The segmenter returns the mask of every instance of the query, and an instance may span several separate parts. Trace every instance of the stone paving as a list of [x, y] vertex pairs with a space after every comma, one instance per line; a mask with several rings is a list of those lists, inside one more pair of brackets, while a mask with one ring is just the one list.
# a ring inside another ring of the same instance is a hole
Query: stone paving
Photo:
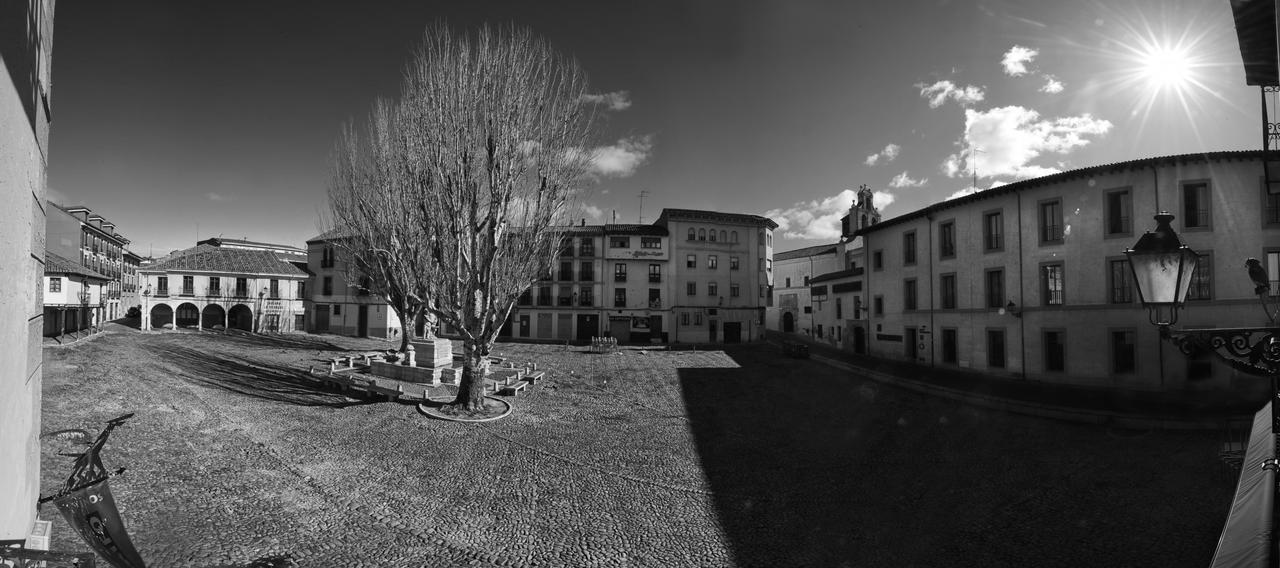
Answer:
[[[112, 486], [133, 539], [149, 566], [836, 566], [1205, 565], [1224, 519], [1234, 481], [1214, 460], [1216, 439], [1209, 434], [1127, 433], [983, 411], [884, 387], [810, 362], [782, 360], [762, 347], [729, 353], [624, 350], [595, 356], [559, 346], [500, 345], [494, 354], [539, 362], [549, 378], [512, 401], [516, 412], [499, 422], [475, 425], [428, 420], [408, 404], [365, 401], [315, 389], [298, 379], [310, 365], [344, 351], [386, 346], [376, 341], [295, 335], [259, 344], [257, 338], [188, 333], [109, 335], [77, 347], [45, 351], [44, 431], [81, 427], [95, 433], [105, 420], [130, 411], [138, 414], [113, 434], [103, 457], [107, 466], [129, 468]], [[70, 464], [46, 446], [42, 486], [46, 492], [61, 482]], [[41, 515], [55, 520], [54, 548], [84, 549], [51, 505]]]

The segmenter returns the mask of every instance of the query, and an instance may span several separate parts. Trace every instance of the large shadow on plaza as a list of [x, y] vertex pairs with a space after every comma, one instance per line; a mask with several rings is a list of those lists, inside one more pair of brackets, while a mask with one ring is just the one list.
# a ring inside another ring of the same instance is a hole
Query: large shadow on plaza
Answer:
[[210, 331], [202, 334], [214, 341], [232, 345], [263, 349], [335, 350], [346, 350], [346, 348], [334, 344], [320, 337], [308, 334], [261, 334], [232, 329], [224, 331]]
[[366, 401], [352, 401], [342, 394], [330, 391], [310, 376], [307, 370], [278, 366], [262, 365], [223, 353], [215, 353], [178, 345], [154, 345], [149, 347], [154, 356], [179, 370], [175, 376], [178, 380], [200, 386], [218, 389], [250, 397], [301, 406], [323, 406], [340, 408], [371, 403]]
[[[695, 446], [736, 566], [948, 566], [1207, 565], [1229, 504], [1233, 479], [1217, 459], [1217, 433], [1131, 432], [1099, 426], [1079, 425], [977, 408], [884, 385], [812, 361], [786, 358], [771, 344], [728, 350], [738, 368], [680, 368], [678, 372]], [[1132, 542], [1160, 543], [1136, 550]]]

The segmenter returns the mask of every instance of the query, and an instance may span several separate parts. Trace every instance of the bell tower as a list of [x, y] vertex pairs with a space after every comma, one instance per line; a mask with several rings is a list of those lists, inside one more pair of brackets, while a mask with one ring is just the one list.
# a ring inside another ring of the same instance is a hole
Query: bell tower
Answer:
[[873, 204], [874, 195], [868, 185], [862, 184], [859, 189], [847, 215], [842, 220], [842, 242], [846, 242], [852, 239], [855, 232], [866, 227], [876, 224], [881, 220], [880, 214]]

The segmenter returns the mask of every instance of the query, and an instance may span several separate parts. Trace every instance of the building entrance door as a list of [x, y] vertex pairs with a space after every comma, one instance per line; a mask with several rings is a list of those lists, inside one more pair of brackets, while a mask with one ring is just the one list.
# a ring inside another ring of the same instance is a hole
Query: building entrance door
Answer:
[[724, 339], [725, 343], [741, 343], [741, 322], [725, 322], [724, 327]]
[[358, 337], [368, 337], [368, 305], [360, 305], [358, 308], [358, 323], [357, 332]]
[[713, 320], [709, 320], [709, 342], [713, 343], [717, 342], [717, 321]]
[[599, 316], [592, 314], [578, 314], [577, 320], [576, 340], [582, 342], [588, 342], [599, 333]]
[[912, 362], [916, 362], [918, 353], [917, 346], [917, 328], [909, 327], [904, 329], [904, 339], [905, 355], [907, 359]]
[[794, 315], [790, 312], [784, 312], [782, 320], [782, 331], [789, 333], [794, 332]]

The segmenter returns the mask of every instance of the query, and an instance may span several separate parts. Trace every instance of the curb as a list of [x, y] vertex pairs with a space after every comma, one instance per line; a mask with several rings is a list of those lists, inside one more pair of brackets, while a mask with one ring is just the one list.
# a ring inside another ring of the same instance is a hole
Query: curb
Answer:
[[[485, 396], [485, 399], [497, 401], [502, 403], [507, 407], [506, 411], [497, 416], [479, 419], [467, 419], [451, 417], [429, 411], [424, 402], [416, 405], [419, 412], [431, 418], [447, 421], [466, 423], [482, 423], [495, 421], [504, 418], [512, 413], [513, 409], [513, 405], [509, 402], [492, 396]], [[426, 398], [427, 401], [438, 402], [442, 401], [433, 401], [429, 398]]]
[[1182, 419], [1159, 416], [1130, 414], [1104, 411], [1097, 411], [1027, 402], [971, 393], [955, 389], [918, 382], [881, 372], [859, 367], [820, 355], [813, 354], [810, 359], [829, 366], [858, 373], [874, 381], [928, 395], [937, 396], [995, 410], [1079, 423], [1114, 426], [1123, 428], [1145, 430], [1222, 430], [1224, 420], [1246, 420], [1250, 415], [1241, 415], [1237, 417], [1216, 417], [1212, 419]]

